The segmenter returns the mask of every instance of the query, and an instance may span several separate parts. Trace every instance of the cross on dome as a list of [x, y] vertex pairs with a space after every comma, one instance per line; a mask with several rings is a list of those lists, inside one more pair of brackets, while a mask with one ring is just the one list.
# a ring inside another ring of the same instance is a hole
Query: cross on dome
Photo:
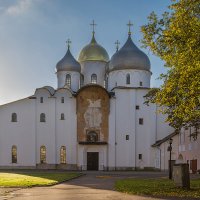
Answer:
[[116, 46], [116, 51], [120, 50], [119, 49], [120, 42], [118, 40], [115, 42]]
[[95, 26], [97, 26], [97, 24], [95, 24], [94, 19], [90, 25], [92, 26], [92, 28], [93, 32], [92, 30], [93, 36], [95, 33]]
[[133, 23], [131, 23], [130, 19], [129, 22], [127, 25], [129, 28], [128, 34], [130, 37], [131, 33], [131, 26], [133, 26]]
[[68, 49], [70, 48], [71, 40], [69, 39], [66, 41]]

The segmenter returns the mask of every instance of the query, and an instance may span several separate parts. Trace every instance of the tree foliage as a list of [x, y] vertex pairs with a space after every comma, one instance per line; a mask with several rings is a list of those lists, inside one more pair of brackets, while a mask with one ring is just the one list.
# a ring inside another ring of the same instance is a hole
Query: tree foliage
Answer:
[[163, 13], [160, 19], [153, 11], [148, 18], [148, 24], [141, 27], [144, 36], [142, 42], [144, 47], [148, 47], [156, 55], [165, 61], [165, 66], [168, 70], [167, 74], [163, 74], [159, 77], [165, 82], [159, 89], [149, 92], [146, 97], [149, 102], [156, 103], [162, 107], [162, 112], [168, 116], [167, 120], [173, 128], [179, 129], [182, 127], [190, 127], [188, 126], [200, 127], [200, 0], [180, 0], [178, 1], [172, 0], [172, 4], [169, 6], [170, 12]]

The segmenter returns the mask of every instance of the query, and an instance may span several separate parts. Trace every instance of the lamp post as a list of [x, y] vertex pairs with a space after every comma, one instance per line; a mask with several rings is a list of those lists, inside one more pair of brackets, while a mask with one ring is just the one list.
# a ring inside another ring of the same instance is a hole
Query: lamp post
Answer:
[[172, 145], [173, 139], [171, 138], [170, 137], [169, 142], [168, 151], [170, 152], [169, 165], [169, 179], [172, 179], [172, 170], [171, 159]]

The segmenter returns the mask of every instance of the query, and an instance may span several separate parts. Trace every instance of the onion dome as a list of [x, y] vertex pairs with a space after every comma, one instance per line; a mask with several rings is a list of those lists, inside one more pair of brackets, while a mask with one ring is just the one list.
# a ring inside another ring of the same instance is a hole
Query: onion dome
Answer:
[[123, 47], [113, 55], [110, 61], [109, 67], [109, 71], [119, 70], [128, 69], [134, 69], [150, 71], [150, 61], [147, 55], [138, 48], [132, 41], [130, 32], [127, 40]]
[[68, 49], [64, 57], [58, 62], [56, 66], [57, 72], [62, 71], [75, 71], [80, 72], [81, 70], [80, 64], [79, 64], [73, 56], [70, 51], [70, 47], [69, 42], [70, 42], [68, 39], [67, 43], [68, 41]]
[[97, 43], [94, 36], [94, 31], [93, 34], [91, 42], [82, 49], [79, 55], [78, 61], [80, 62], [89, 61], [102, 61], [107, 62], [109, 61], [109, 57], [107, 52], [102, 46]]

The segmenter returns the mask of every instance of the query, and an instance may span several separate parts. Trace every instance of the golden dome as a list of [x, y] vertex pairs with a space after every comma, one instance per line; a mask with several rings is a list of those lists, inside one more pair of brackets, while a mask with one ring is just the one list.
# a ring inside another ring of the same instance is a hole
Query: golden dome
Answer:
[[91, 41], [90, 44], [86, 45], [81, 51], [79, 55], [78, 61], [80, 62], [89, 61], [102, 61], [107, 62], [109, 61], [109, 57], [108, 54], [104, 48], [96, 42], [94, 35], [94, 33]]

